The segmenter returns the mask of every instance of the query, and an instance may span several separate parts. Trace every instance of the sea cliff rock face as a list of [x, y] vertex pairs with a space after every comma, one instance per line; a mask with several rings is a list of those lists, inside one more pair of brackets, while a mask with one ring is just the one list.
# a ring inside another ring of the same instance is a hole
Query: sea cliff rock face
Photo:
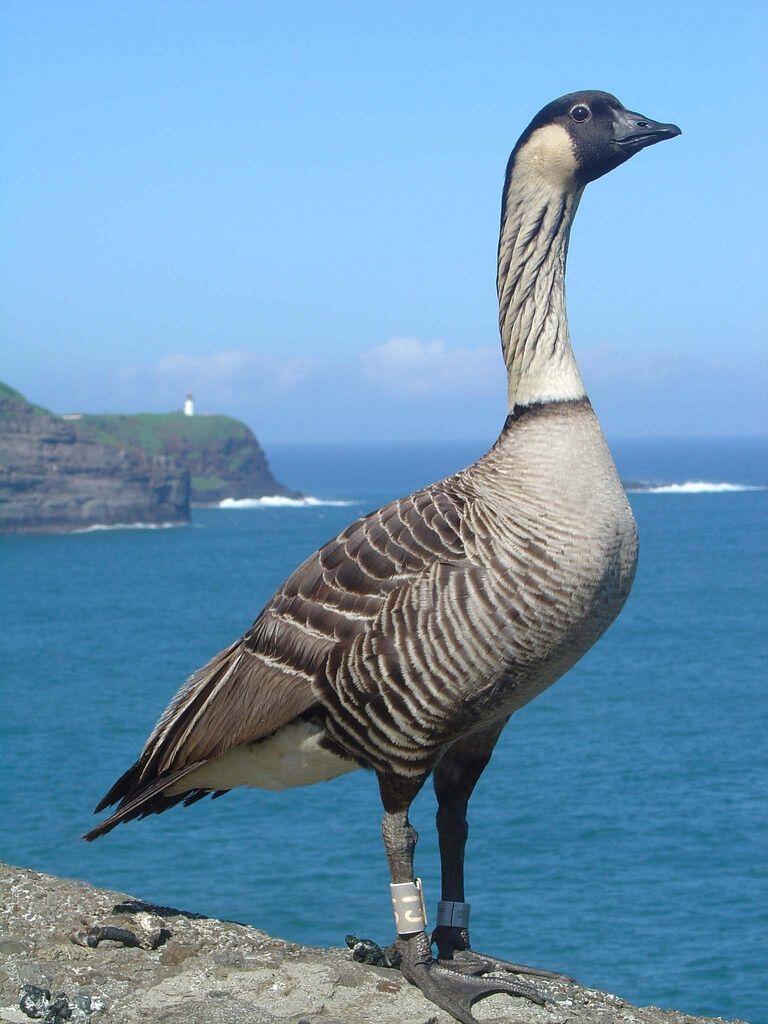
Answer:
[[79, 437], [116, 445], [130, 445], [150, 455], [163, 455], [189, 472], [191, 481], [190, 501], [196, 505], [216, 504], [225, 498], [259, 498], [265, 496], [300, 497], [298, 493], [290, 490], [276, 480], [271, 471], [264, 451], [250, 428], [240, 421], [222, 415], [202, 415], [186, 416], [178, 412], [166, 414], [110, 415], [87, 415], [75, 421], [75, 429]]
[[77, 529], [99, 524], [142, 523], [180, 523], [189, 520], [189, 475], [165, 456], [149, 456], [137, 449], [105, 444], [79, 437], [74, 424], [26, 401], [21, 395], [0, 384], [0, 532], [36, 532]]
[[[348, 950], [311, 948], [274, 939], [257, 929], [141, 902], [123, 894], [0, 864], [0, 1021], [21, 1024], [35, 1018], [54, 1024], [65, 1021], [98, 1024], [295, 1024], [453, 1024], [452, 1018], [428, 1001], [396, 971], [353, 962]], [[504, 1021], [508, 1024], [703, 1024], [703, 1020], [676, 1012], [637, 1007], [615, 996], [567, 981], [536, 981], [539, 988], [551, 1001], [543, 1008], [518, 998], [494, 995], [473, 1008], [478, 1020]]]

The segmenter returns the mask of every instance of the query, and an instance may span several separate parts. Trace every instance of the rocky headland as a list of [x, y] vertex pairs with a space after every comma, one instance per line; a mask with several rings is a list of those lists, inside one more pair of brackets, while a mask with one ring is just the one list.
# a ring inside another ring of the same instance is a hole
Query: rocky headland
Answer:
[[191, 505], [213, 505], [225, 498], [256, 498], [267, 495], [301, 497], [275, 480], [259, 442], [247, 425], [225, 416], [186, 416], [181, 413], [158, 414], [58, 416], [28, 401], [14, 389], [0, 383], [0, 532], [52, 532], [122, 524], [177, 524], [189, 521]]
[[[453, 1024], [449, 1016], [429, 1002], [395, 970], [356, 962], [350, 949], [320, 949], [284, 942], [252, 927], [146, 903], [120, 893], [0, 864], [0, 1021], [19, 1024], [35, 1019], [52, 1024], [68, 1021], [83, 1024], [279, 1024]], [[620, 997], [560, 980], [536, 982], [550, 1001], [545, 1008], [509, 996], [493, 996], [474, 1007], [476, 1018], [513, 1024], [703, 1024], [704, 1019], [652, 1007], [638, 1008]]]
[[165, 414], [107, 415], [84, 415], [73, 422], [77, 436], [85, 441], [95, 441], [116, 447], [127, 447], [141, 451], [149, 457], [163, 456], [190, 474], [190, 504], [202, 506], [217, 504], [225, 498], [241, 499], [268, 496], [300, 497], [300, 493], [292, 491], [277, 481], [272, 473], [263, 449], [250, 428], [240, 421], [223, 415], [185, 415], [179, 411]]
[[80, 529], [94, 525], [183, 523], [189, 520], [189, 473], [165, 455], [148, 455], [137, 448], [105, 444], [79, 436], [73, 422], [54, 415], [47, 410], [32, 404], [11, 388], [0, 384], [0, 532], [43, 532]]

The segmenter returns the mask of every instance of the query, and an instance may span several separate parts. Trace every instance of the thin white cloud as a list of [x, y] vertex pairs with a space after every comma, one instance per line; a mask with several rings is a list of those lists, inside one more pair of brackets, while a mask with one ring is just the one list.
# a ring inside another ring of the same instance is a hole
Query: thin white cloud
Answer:
[[576, 356], [587, 386], [598, 387], [612, 386], [627, 387], [650, 386], [658, 388], [660, 384], [674, 380], [685, 368], [685, 360], [682, 353], [668, 349], [633, 349], [628, 346], [604, 342], [583, 348], [576, 347]]
[[489, 393], [498, 389], [499, 380], [503, 378], [503, 366], [496, 346], [466, 347], [449, 347], [441, 340], [425, 342], [413, 337], [395, 337], [365, 350], [360, 357], [363, 373], [368, 382], [386, 392], [421, 397], [439, 393], [459, 392], [464, 393]]
[[312, 376], [316, 367], [312, 360], [300, 357], [279, 359], [243, 349], [225, 349], [198, 355], [179, 353], [168, 354], [153, 364], [128, 367], [121, 374], [121, 380], [126, 390], [145, 393], [155, 401], [178, 406], [187, 390], [196, 394], [205, 406], [221, 410], [234, 406], [240, 407], [245, 394], [252, 400], [288, 394]]
[[154, 369], [158, 379], [178, 386], [189, 380], [191, 386], [200, 385], [224, 386], [239, 385], [245, 380], [262, 388], [289, 390], [304, 380], [311, 374], [313, 367], [310, 360], [298, 357], [281, 360], [242, 349], [230, 349], [194, 356], [178, 353], [168, 355], [159, 360]]

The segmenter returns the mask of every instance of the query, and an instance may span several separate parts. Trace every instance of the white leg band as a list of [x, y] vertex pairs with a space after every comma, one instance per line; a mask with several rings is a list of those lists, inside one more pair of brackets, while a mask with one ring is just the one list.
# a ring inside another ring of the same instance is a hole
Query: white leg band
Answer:
[[426, 911], [423, 896], [421, 880], [417, 878], [411, 882], [390, 884], [391, 897], [397, 933], [401, 935], [415, 934], [424, 930], [427, 922]]
[[469, 924], [470, 904], [465, 902], [445, 901], [439, 901], [437, 912], [437, 926], [447, 926], [468, 929]]

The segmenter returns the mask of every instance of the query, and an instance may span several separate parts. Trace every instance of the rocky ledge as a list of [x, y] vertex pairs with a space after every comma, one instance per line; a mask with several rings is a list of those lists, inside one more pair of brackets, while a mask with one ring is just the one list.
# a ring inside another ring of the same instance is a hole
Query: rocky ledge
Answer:
[[[428, 1001], [395, 970], [355, 963], [349, 950], [312, 948], [281, 941], [251, 927], [146, 903], [119, 893], [0, 864], [0, 1021], [23, 1024], [33, 1018], [52, 1024], [69, 1020], [81, 1024], [280, 1024], [451, 1024], [451, 1018]], [[551, 1002], [544, 1009], [517, 998], [493, 996], [474, 1007], [477, 1019], [523, 1024], [702, 1024], [703, 1019], [654, 1008], [638, 1008], [615, 996], [565, 981], [538, 983]]]

